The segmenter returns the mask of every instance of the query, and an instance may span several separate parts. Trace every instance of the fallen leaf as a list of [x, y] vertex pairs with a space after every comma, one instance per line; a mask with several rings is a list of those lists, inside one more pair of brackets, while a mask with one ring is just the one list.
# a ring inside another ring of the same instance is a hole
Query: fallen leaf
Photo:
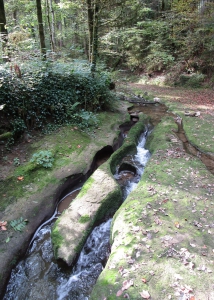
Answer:
[[132, 279], [130, 280], [125, 280], [123, 283], [123, 285], [122, 290], [126, 290], [131, 286], [133, 285], [133, 280]]
[[6, 231], [7, 230], [6, 225], [7, 225], [7, 221], [1, 221], [0, 224], [0, 229], [4, 231]]
[[4, 226], [7, 225], [7, 221], [1, 221], [0, 224], [0, 226]]
[[175, 222], [174, 224], [176, 228], [180, 228], [180, 226], [179, 222]]
[[166, 199], [161, 202], [164, 203], [168, 202], [169, 199]]
[[143, 290], [143, 292], [140, 292], [141, 297], [144, 299], [149, 299], [150, 297], [150, 295], [148, 291]]
[[190, 261], [189, 266], [192, 270], [194, 267], [195, 266], [193, 262], [191, 262]]

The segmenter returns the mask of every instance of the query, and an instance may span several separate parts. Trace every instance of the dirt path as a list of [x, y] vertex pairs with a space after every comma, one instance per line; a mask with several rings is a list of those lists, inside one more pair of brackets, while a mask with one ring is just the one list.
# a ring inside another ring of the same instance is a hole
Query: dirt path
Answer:
[[134, 83], [131, 83], [127, 84], [127, 89], [138, 89], [143, 91], [149, 93], [153, 94], [156, 97], [164, 98], [170, 101], [175, 102], [179, 102], [194, 109], [208, 109], [214, 112], [214, 91], [210, 89], [194, 89], [196, 90], [170, 87], [165, 87], [154, 85], [149, 85]]

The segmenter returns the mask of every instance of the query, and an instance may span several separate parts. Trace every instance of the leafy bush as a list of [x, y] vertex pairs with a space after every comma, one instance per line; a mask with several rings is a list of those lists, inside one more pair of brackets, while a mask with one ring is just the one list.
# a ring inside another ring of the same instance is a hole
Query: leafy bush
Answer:
[[151, 43], [150, 47], [151, 51], [147, 56], [145, 60], [145, 61], [147, 65], [147, 70], [150, 71], [160, 71], [169, 67], [174, 61], [174, 57], [167, 51], [163, 49], [161, 44]]
[[53, 156], [51, 152], [47, 150], [43, 150], [45, 151], [40, 151], [34, 154], [33, 155], [31, 160], [30, 161], [31, 163], [35, 163], [36, 165], [41, 166], [45, 168], [51, 168], [53, 165], [54, 160]]
[[27, 128], [24, 122], [25, 121], [20, 118], [16, 118], [15, 120], [11, 122], [13, 129], [13, 134], [15, 137], [18, 136], [26, 130]]
[[187, 87], [195, 88], [199, 88], [201, 87], [204, 80], [206, 76], [203, 74], [190, 74], [192, 75], [181, 74], [178, 82], [176, 82], [176, 85]]
[[56, 72], [54, 68], [44, 67], [42, 72], [35, 72], [29, 71], [24, 73], [20, 79], [14, 74], [6, 70], [0, 70], [0, 105], [5, 104], [3, 112], [6, 117], [13, 120], [12, 125], [15, 136], [27, 129], [42, 129], [44, 125], [49, 123], [60, 124], [70, 123], [74, 121], [74, 111], [76, 118], [79, 113], [79, 121], [87, 122], [87, 126], [90, 126], [90, 122], [93, 120], [92, 113], [106, 108], [110, 104], [113, 99], [113, 95], [108, 87], [110, 80], [108, 73], [103, 73], [97, 74], [94, 79], [90, 73], [71, 70], [64, 73]]

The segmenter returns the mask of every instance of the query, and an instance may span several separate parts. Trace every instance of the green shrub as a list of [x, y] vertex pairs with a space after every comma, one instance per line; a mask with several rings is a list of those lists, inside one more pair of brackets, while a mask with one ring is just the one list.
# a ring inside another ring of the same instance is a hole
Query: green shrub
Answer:
[[51, 152], [47, 150], [43, 150], [45, 151], [40, 151], [34, 154], [33, 155], [31, 160], [30, 161], [31, 163], [35, 163], [36, 165], [41, 166], [45, 168], [51, 168], [53, 165], [54, 160], [53, 156]]
[[176, 85], [187, 87], [194, 88], [199, 88], [201, 87], [204, 80], [206, 76], [203, 74], [193, 74], [189, 75], [183, 74], [181, 76], [180, 74], [179, 80], [180, 81], [176, 82]]
[[160, 71], [169, 67], [174, 61], [174, 57], [170, 54], [165, 51], [157, 51], [154, 49], [152, 49], [151, 53], [146, 57], [145, 61], [147, 65], [147, 70], [150, 71]]
[[44, 67], [42, 71], [38, 71], [34, 72], [30, 71], [24, 72], [20, 79], [7, 70], [0, 70], [0, 105], [5, 105], [3, 111], [4, 115], [11, 120], [15, 120], [11, 124], [15, 137], [19, 135], [26, 129], [42, 129], [47, 123], [60, 124], [72, 123], [76, 117], [83, 123], [83, 127], [87, 127], [94, 122], [94, 117], [91, 112], [95, 112], [107, 108], [113, 99], [113, 95], [109, 89], [110, 78], [108, 73], [102, 73], [98, 74], [93, 78], [89, 72], [72, 71], [68, 72], [57, 72], [54, 68]]

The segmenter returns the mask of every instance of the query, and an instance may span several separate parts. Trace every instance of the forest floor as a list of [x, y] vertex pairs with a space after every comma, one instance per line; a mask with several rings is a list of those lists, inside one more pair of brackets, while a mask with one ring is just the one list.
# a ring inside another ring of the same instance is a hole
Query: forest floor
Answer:
[[[142, 180], [145, 180], [127, 200], [118, 212], [112, 232], [113, 245], [110, 259], [93, 292], [92, 299], [98, 300], [121, 299], [126, 298], [134, 300], [140, 299], [163, 300], [167, 299], [192, 300], [214, 300], [214, 293], [214, 274], [214, 227], [213, 218], [214, 183], [213, 176], [200, 160], [200, 153], [206, 153], [213, 157], [214, 153], [214, 94], [212, 90], [206, 89], [197, 89], [193, 90], [168, 87], [133, 82], [124, 84], [118, 86], [117, 92], [122, 92], [128, 96], [140, 94], [151, 100], [155, 97], [160, 98], [160, 102], [165, 104], [174, 116], [166, 116], [159, 125], [148, 143], [149, 149], [153, 154]], [[130, 104], [121, 101], [123, 115], [122, 119], [116, 114], [111, 115], [111, 125], [108, 117], [102, 117], [100, 128], [95, 131], [91, 137], [73, 127], [60, 130], [44, 137], [36, 137], [16, 145], [11, 152], [5, 153], [0, 162], [1, 176], [0, 202], [1, 206], [0, 221], [8, 221], [7, 226], [1, 223], [0, 238], [1, 243], [0, 250], [0, 270], [4, 269], [6, 260], [10, 268], [15, 264], [30, 238], [36, 223], [40, 223], [44, 216], [38, 217], [43, 208], [38, 197], [39, 193], [49, 208], [53, 209], [52, 197], [56, 184], [61, 184], [65, 178], [76, 172], [84, 172], [90, 165], [89, 159], [93, 157], [94, 150], [113, 142], [119, 123], [124, 121], [124, 111]], [[55, 171], [38, 170], [33, 174], [35, 180], [24, 174], [22, 168], [29, 160], [32, 154], [41, 149], [52, 149], [57, 158]], [[187, 140], [196, 147], [196, 157], [185, 152], [182, 143], [176, 134], [177, 126], [174, 121], [175, 116], [181, 117]], [[22, 217], [29, 220], [22, 234], [14, 231], [9, 224], [11, 220], [16, 220]], [[2, 272], [0, 280], [4, 282], [8, 272]], [[14, 158], [19, 158], [20, 166], [14, 166]], [[123, 252], [123, 256], [116, 259], [121, 248]], [[123, 219], [124, 224], [118, 223], [118, 219]], [[98, 144], [92, 147], [89, 155], [90, 145]], [[211, 160], [210, 169], [214, 168]], [[126, 214], [127, 209], [133, 213]], [[109, 133], [113, 128], [114, 134]], [[166, 218], [170, 215], [170, 221]]]

